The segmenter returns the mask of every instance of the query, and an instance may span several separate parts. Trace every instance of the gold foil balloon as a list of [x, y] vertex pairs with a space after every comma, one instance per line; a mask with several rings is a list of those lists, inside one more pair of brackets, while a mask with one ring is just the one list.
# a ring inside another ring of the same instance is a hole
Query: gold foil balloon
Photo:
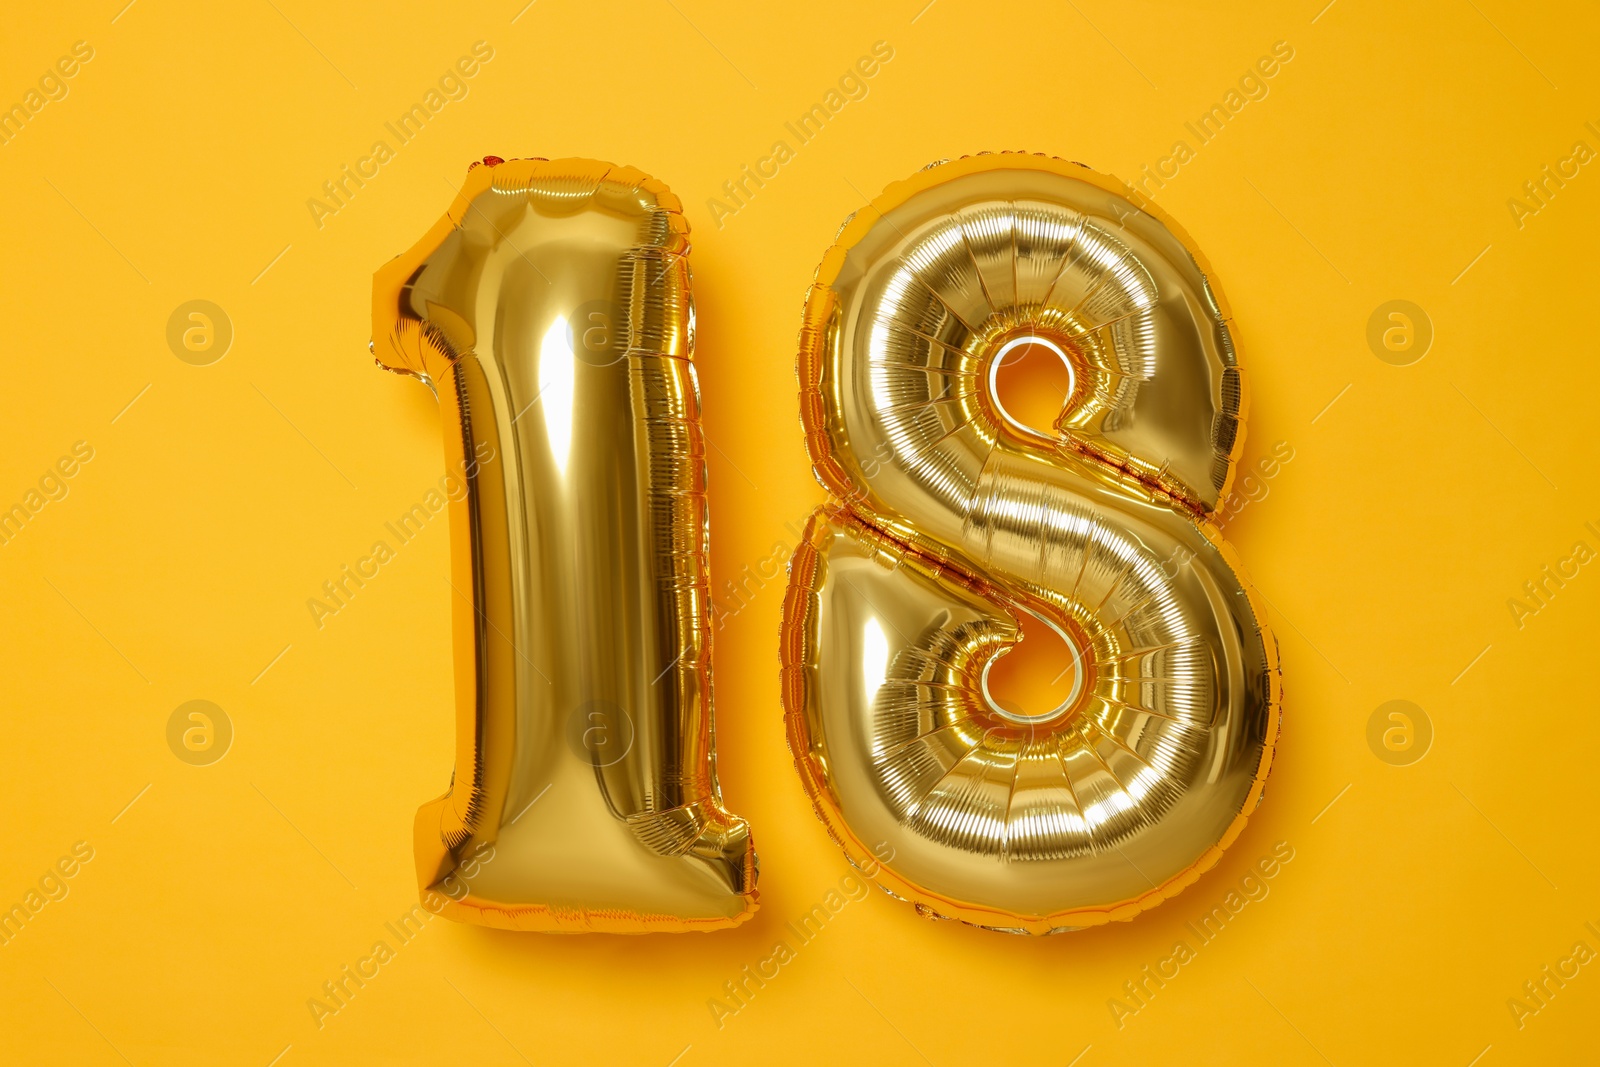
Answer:
[[452, 209], [413, 249], [376, 273], [372, 347], [381, 366], [423, 379], [440, 398], [447, 470], [466, 484], [450, 506], [457, 734], [455, 771], [449, 791], [417, 812], [414, 843], [421, 890], [451, 918], [512, 929], [627, 932], [723, 929], [741, 922], [756, 908], [756, 860], [747, 824], [723, 809], [714, 763], [704, 451], [695, 368], [688, 230], [676, 196], [638, 170], [580, 159], [504, 161], [491, 157], [472, 167]]
[[[1062, 160], [1003, 153], [938, 165], [895, 185], [850, 221], [822, 262], [806, 305], [799, 350], [800, 402], [815, 473], [837, 501], [815, 513], [791, 566], [782, 640], [783, 689], [791, 751], [819, 816], [856, 866], [923, 913], [1010, 932], [1052, 933], [1131, 917], [1180, 891], [1216, 862], [1260, 800], [1278, 727], [1280, 688], [1276, 646], [1210, 515], [1225, 494], [1241, 444], [1241, 384], [1223, 305], [1177, 227], [1112, 180]], [[1071, 692], [1057, 706], [1021, 707], [992, 692], [990, 669], [1018, 643], [1027, 619], [1047, 626], [1073, 655]], [[1018, 419], [994, 386], [1006, 359], [1020, 345], [1050, 352], [1065, 362], [1070, 385], [1053, 428]]]

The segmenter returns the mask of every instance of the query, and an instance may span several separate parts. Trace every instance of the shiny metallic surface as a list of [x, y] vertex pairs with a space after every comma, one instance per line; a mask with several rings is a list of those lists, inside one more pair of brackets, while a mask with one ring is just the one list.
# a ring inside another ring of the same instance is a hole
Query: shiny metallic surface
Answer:
[[450, 212], [412, 249], [376, 273], [372, 347], [381, 367], [422, 378], [436, 391], [443, 412], [446, 471], [466, 480], [467, 491], [450, 504], [457, 732], [455, 773], [449, 791], [417, 812], [415, 843], [420, 889], [452, 918], [512, 929], [627, 932], [718, 929], [738, 924], [756, 908], [755, 856], [747, 825], [723, 809], [714, 763], [704, 450], [695, 374], [688, 229], [675, 195], [637, 170], [591, 160], [488, 160], [474, 167]]
[[[1053, 933], [1131, 917], [1180, 891], [1216, 862], [1259, 802], [1277, 732], [1281, 688], [1275, 641], [1209, 514], [1225, 495], [1242, 442], [1240, 381], [1222, 303], [1177, 227], [1151, 208], [1136, 206], [1119, 183], [1074, 164], [1032, 155], [1000, 153], [938, 165], [894, 186], [846, 226], [822, 263], [807, 302], [799, 361], [802, 412], [815, 472], [835, 499], [815, 514], [792, 562], [781, 656], [790, 749], [819, 816], [855, 864], [924, 914], [1012, 932]], [[1021, 612], [1039, 616], [1082, 653], [1081, 685], [1066, 706], [1005, 713], [986, 694], [987, 669], [1019, 641]], [[1070, 361], [1072, 387], [1051, 434], [1007, 418], [992, 391], [994, 360], [1019, 338], [1033, 339]]]

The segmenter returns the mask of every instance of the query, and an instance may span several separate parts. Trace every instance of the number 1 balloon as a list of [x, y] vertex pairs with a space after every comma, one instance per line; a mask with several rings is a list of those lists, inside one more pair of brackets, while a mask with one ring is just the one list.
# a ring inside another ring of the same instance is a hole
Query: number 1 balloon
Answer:
[[[820, 818], [856, 866], [924, 914], [1001, 930], [1045, 934], [1130, 918], [1182, 890], [1220, 858], [1260, 799], [1278, 729], [1280, 690], [1276, 645], [1212, 518], [1242, 445], [1242, 396], [1225, 307], [1178, 228], [1112, 180], [1054, 158], [1004, 153], [943, 164], [896, 185], [849, 221], [822, 262], [806, 305], [798, 355], [802, 414], [815, 474], [837, 500], [815, 513], [791, 564], [781, 653], [788, 736], [795, 762]], [[1077, 657], [1074, 694], [1055, 708], [1020, 708], [993, 696], [988, 669], [1016, 645], [1025, 613], [1052, 627]], [[1000, 361], [1019, 345], [1041, 346], [1066, 362], [1072, 384], [1051, 432], [1015, 419], [995, 387]]]
[[686, 224], [676, 196], [640, 171], [587, 160], [497, 160], [473, 166], [453, 207], [414, 248], [377, 272], [373, 293], [373, 349], [380, 366], [423, 379], [441, 401], [447, 471], [465, 487], [450, 503], [457, 760], [450, 790], [416, 814], [415, 849], [420, 889], [451, 918], [511, 929], [629, 932], [724, 929], [746, 919], [756, 907], [755, 857], [747, 825], [723, 808], [714, 763], [704, 447], [694, 366], [694, 323]]

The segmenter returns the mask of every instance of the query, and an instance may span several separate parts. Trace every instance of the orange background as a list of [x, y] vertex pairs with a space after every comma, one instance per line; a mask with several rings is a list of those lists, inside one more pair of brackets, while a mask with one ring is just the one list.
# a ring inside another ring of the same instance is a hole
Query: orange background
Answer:
[[[1600, 179], [1587, 163], [1535, 203], [1523, 185], [1599, 138], [1594, 12], [1577, 4], [1260, 5], [934, 3], [762, 5], [680, 0], [333, 6], [286, 0], [218, 6], [117, 0], [8, 10], [0, 43], [0, 107], [19, 102], [78, 40], [94, 54], [0, 151], [8, 234], [0, 274], [12, 369], [0, 453], [0, 509], [19, 503], [79, 440], [94, 454], [0, 549], [5, 706], [0, 754], [0, 909], [20, 901], [81, 840], [94, 854], [0, 951], [0, 1040], [8, 1059], [92, 1064], [637, 1063], [1039, 1063], [1553, 1063], [1591, 1058], [1600, 976], [1591, 962], [1519, 1022], [1506, 1003], [1583, 941], [1600, 952], [1600, 868], [1592, 842], [1597, 724], [1590, 682], [1600, 585], [1587, 562], [1520, 622], [1506, 603], [1595, 534], [1592, 313]], [[305, 604], [444, 474], [437, 412], [427, 389], [376, 370], [367, 351], [370, 275], [441, 216], [474, 157], [585, 155], [638, 166], [670, 183], [694, 227], [700, 370], [711, 455], [714, 578], [718, 589], [787, 547], [821, 493], [809, 475], [795, 400], [794, 343], [806, 284], [841, 221], [887, 184], [938, 158], [1003, 147], [1051, 152], [1131, 180], [1182, 141], [1192, 150], [1154, 197], [1200, 244], [1232, 304], [1249, 393], [1247, 467], [1287, 442], [1294, 456], [1227, 525], [1283, 644], [1284, 736], [1264, 805], [1220, 866], [1179, 898], [1129, 924], [1036, 941], [929, 922], [879, 893], [845, 905], [746, 1006], [717, 1024], [707, 1004], [848, 873], [803, 796], [783, 742], [775, 642], [782, 580], [764, 584], [716, 636], [720, 768], [729, 807], [752, 821], [761, 855], [761, 913], [729, 934], [639, 938], [535, 936], [431, 922], [320, 1028], [306, 1005], [414, 902], [411, 818], [447, 781], [452, 741], [447, 534], [441, 516], [319, 630]], [[307, 204], [481, 39], [494, 56], [320, 228]], [[881, 40], [894, 56], [734, 214], [707, 205]], [[221, 706], [236, 733], [222, 760], [192, 767], [167, 747], [168, 717], [193, 698]], [[194, 298], [223, 307], [235, 336], [221, 361], [193, 367], [167, 347], [168, 316]], [[1414, 701], [1433, 725], [1432, 750], [1408, 767], [1387, 764], [1368, 743], [1368, 717], [1394, 699]], [[1368, 317], [1395, 298], [1419, 304], [1435, 334], [1421, 361], [1394, 367], [1368, 348]], [[1282, 841], [1294, 856], [1209, 944], [1189, 929]], [[1188, 128], [1282, 40], [1294, 55], [1203, 145]], [[1120, 1021], [1108, 1004], [1182, 938], [1195, 958]]]

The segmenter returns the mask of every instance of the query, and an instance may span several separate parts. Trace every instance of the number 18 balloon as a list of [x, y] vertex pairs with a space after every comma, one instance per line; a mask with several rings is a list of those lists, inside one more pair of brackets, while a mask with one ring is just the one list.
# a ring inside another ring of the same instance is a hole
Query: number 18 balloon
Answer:
[[455, 773], [448, 793], [418, 811], [414, 837], [420, 887], [451, 918], [512, 929], [629, 932], [718, 929], [738, 924], [756, 907], [755, 857], [747, 825], [724, 810], [714, 769], [704, 448], [693, 363], [694, 327], [686, 225], [676, 196], [639, 171], [586, 160], [502, 160], [473, 166], [453, 207], [414, 248], [379, 271], [374, 282], [373, 349], [381, 366], [420, 378], [436, 392], [443, 414], [446, 467], [466, 485], [450, 504], [457, 732]]
[[[1277, 732], [1280, 696], [1276, 646], [1210, 515], [1226, 493], [1241, 443], [1242, 392], [1224, 305], [1176, 227], [1113, 181], [1072, 163], [1004, 153], [939, 165], [893, 187], [848, 223], [822, 262], [806, 305], [799, 357], [802, 414], [815, 474], [837, 501], [815, 514], [791, 564], [781, 652], [789, 744], [819, 817], [855, 864], [922, 913], [1000, 930], [1045, 934], [1130, 918], [1190, 885], [1238, 835], [1260, 798]], [[1055, 708], [1019, 708], [994, 698], [988, 672], [1017, 643], [1024, 614], [1048, 624], [1077, 656], [1074, 693]], [[1042, 432], [1013, 417], [995, 387], [1002, 359], [1022, 344], [1051, 351], [1066, 363], [1072, 385], [1052, 431]]]

